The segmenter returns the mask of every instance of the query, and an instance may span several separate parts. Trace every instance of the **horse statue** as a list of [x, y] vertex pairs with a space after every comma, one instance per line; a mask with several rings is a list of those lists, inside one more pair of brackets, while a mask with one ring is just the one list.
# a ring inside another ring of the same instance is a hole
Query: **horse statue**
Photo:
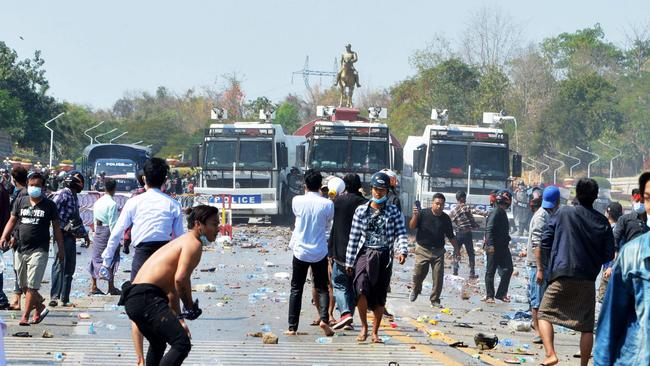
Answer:
[[[358, 60], [357, 53], [351, 50], [351, 46], [349, 43], [346, 47], [346, 52], [341, 55], [340, 68], [336, 78], [336, 84], [340, 91], [340, 98], [339, 107], [346, 106], [344, 107], [352, 107], [352, 100], [355, 87], [360, 87], [358, 74], [353, 64]], [[345, 106], [344, 104], [344, 97], [345, 99]]]

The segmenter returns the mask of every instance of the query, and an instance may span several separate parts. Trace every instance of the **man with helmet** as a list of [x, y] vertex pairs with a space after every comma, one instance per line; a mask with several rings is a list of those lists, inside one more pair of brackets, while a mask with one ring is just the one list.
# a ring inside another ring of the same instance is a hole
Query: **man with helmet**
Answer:
[[407, 234], [402, 213], [397, 206], [387, 203], [390, 186], [390, 177], [382, 172], [376, 172], [371, 178], [371, 185], [372, 197], [369, 203], [358, 206], [354, 213], [346, 255], [346, 272], [353, 277], [353, 282], [358, 301], [357, 305], [362, 325], [357, 341], [366, 341], [368, 331], [367, 310], [371, 309], [374, 314], [372, 337], [372, 343], [382, 343], [378, 333], [384, 311], [388, 288], [392, 273], [392, 262], [395, 243], [399, 246], [398, 262], [403, 265], [408, 255], [407, 240]]
[[[511, 255], [509, 245], [511, 239], [509, 233], [509, 221], [506, 211], [510, 206], [512, 199], [510, 192], [504, 190], [496, 193], [495, 198], [495, 207], [488, 216], [486, 224], [485, 243], [485, 248], [487, 255], [487, 261], [485, 278], [486, 292], [485, 302], [494, 303], [495, 298], [505, 302], [509, 302], [508, 289], [510, 280], [513, 270], [513, 264]], [[494, 277], [498, 267], [501, 279], [495, 297], [494, 281]]]
[[514, 195], [513, 205], [513, 213], [515, 221], [516, 231], [519, 236], [523, 236], [525, 231], [528, 229], [528, 224], [530, 216], [529, 201], [526, 186], [524, 182], [520, 181]]
[[73, 276], [76, 268], [76, 242], [77, 238], [84, 238], [86, 247], [91, 243], [79, 214], [79, 204], [77, 195], [83, 190], [85, 181], [83, 175], [77, 171], [71, 171], [66, 176], [64, 180], [64, 188], [60, 190], [54, 195], [53, 200], [57, 207], [63, 235], [64, 260], [56, 259], [52, 266], [52, 285], [50, 294], [51, 300], [49, 306], [56, 306], [60, 300], [63, 306], [74, 306], [70, 302], [70, 295]]
[[389, 169], [384, 169], [380, 172], [382, 172], [389, 176], [390, 180], [390, 188], [388, 194], [388, 199], [387, 203], [397, 206], [401, 210], [401, 203], [397, 189], [398, 181], [396, 173]]

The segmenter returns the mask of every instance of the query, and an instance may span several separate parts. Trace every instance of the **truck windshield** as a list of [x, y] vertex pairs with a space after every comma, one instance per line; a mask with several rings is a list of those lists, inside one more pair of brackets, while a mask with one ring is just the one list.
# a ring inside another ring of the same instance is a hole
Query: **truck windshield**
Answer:
[[346, 168], [346, 164], [348, 149], [348, 140], [321, 139], [313, 139], [310, 155], [310, 166], [313, 168]]
[[232, 165], [236, 157], [236, 148], [237, 140], [232, 140], [230, 141], [219, 141], [209, 142], [206, 144], [205, 159], [205, 164], [207, 168], [228, 168], [232, 169]]
[[98, 159], [95, 164], [95, 174], [97, 175], [103, 172], [108, 176], [129, 175], [135, 176], [136, 171], [134, 162], [130, 160], [124, 159]]
[[269, 169], [273, 168], [273, 149], [271, 141], [248, 141], [240, 140], [238, 167], [263, 168], [267, 168]]
[[388, 163], [387, 159], [388, 155], [388, 144], [384, 141], [358, 141], [352, 140], [351, 153], [351, 168], [360, 168], [374, 170], [379, 170], [388, 167]]
[[471, 175], [474, 177], [490, 179], [504, 179], [508, 177], [508, 165], [509, 161], [508, 156], [508, 152], [505, 147], [497, 146], [481, 146], [471, 145], [470, 161], [472, 169]]
[[205, 167], [214, 169], [225, 168], [232, 169], [233, 162], [237, 162], [237, 168], [262, 169], [273, 169], [273, 149], [272, 140], [260, 140], [250, 141], [242, 140], [233, 140], [211, 141], [206, 144], [205, 159]]
[[449, 177], [462, 177], [467, 175], [467, 144], [436, 144], [432, 143], [428, 160], [428, 174], [432, 176]]

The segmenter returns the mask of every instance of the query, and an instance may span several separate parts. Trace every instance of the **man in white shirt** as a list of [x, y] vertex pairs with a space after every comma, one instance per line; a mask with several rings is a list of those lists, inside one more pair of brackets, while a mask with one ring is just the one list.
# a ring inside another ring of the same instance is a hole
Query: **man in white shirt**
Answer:
[[326, 336], [332, 336], [334, 333], [328, 323], [329, 319], [328, 312], [329, 303], [328, 282], [328, 260], [327, 231], [333, 219], [334, 211], [334, 206], [331, 200], [321, 197], [319, 190], [321, 186], [322, 176], [319, 171], [308, 170], [305, 175], [305, 195], [295, 196], [292, 202], [292, 209], [296, 218], [295, 225], [290, 244], [293, 254], [291, 289], [289, 305], [288, 328], [287, 335], [297, 335], [303, 291], [309, 267], [312, 269], [314, 286], [317, 289], [320, 313], [320, 326]]
[[[143, 168], [146, 192], [130, 199], [126, 202], [112, 231], [106, 248], [102, 254], [104, 271], [112, 265], [118, 247], [126, 229], [132, 225], [131, 241], [135, 251], [133, 257], [131, 272], [131, 281], [133, 281], [140, 268], [152, 254], [170, 241], [184, 234], [182, 219], [182, 210], [180, 204], [160, 190], [166, 180], [169, 168], [165, 160], [158, 158], [152, 158], [145, 163]], [[133, 322], [132, 327], [132, 333], [138, 364], [144, 366], [143, 337]]]

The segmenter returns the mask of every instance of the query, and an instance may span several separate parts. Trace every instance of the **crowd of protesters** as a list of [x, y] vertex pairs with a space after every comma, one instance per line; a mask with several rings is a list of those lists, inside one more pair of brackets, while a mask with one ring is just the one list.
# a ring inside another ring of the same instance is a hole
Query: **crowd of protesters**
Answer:
[[[453, 274], [458, 276], [462, 247], [469, 257], [469, 281], [478, 279], [472, 234], [478, 228], [473, 215], [486, 215], [483, 246], [487, 260], [484, 274], [486, 303], [510, 302], [509, 283], [513, 270], [510, 223], [507, 214], [513, 203], [513, 195], [507, 189], [492, 193], [489, 213], [472, 209], [463, 190], [456, 193], [457, 204], [445, 214], [445, 194], [435, 193], [426, 209], [417, 202], [407, 223], [400, 207], [396, 175], [386, 169], [371, 175], [369, 199], [365, 199], [359, 175], [349, 174], [342, 179], [326, 179], [319, 171], [309, 170], [304, 175], [304, 194], [293, 197], [292, 210], [295, 220], [290, 246], [293, 255], [287, 335], [298, 335], [304, 286], [311, 270], [315, 304], [320, 316], [317, 323], [327, 337], [340, 329], [352, 329], [355, 310], [361, 323], [357, 340], [382, 343], [379, 331], [386, 308], [394, 262], [403, 265], [409, 257], [407, 227], [415, 231], [414, 266], [409, 300], [414, 303], [422, 291], [422, 284], [431, 267], [433, 285], [429, 299], [431, 307], [442, 307], [441, 300], [447, 243], [451, 245]], [[639, 187], [632, 192], [633, 211], [624, 215], [621, 203], [611, 202], [604, 216], [592, 207], [600, 189], [594, 179], [584, 178], [577, 181], [575, 198], [571, 205], [561, 205], [560, 190], [552, 185], [531, 195], [526, 207], [531, 213], [525, 222], [528, 235], [527, 262], [529, 304], [536, 336], [533, 343], [542, 343], [547, 356], [541, 365], [555, 365], [559, 359], [554, 347], [554, 324], [580, 332], [580, 364], [587, 365], [593, 353], [595, 365], [610, 365], [624, 359], [629, 365], [650, 363], [649, 283], [650, 279], [650, 221], [650, 171], [639, 176]], [[151, 158], [138, 176], [141, 186], [119, 212], [114, 198], [116, 182], [107, 177], [102, 183], [104, 194], [93, 206], [93, 252], [88, 268], [92, 279], [89, 293], [119, 295], [132, 322], [132, 336], [139, 364], [181, 364], [190, 351], [189, 330], [183, 319], [196, 320], [202, 312], [190, 292], [190, 274], [200, 261], [201, 246], [214, 242], [219, 225], [216, 207], [198, 206], [186, 212], [188, 233], [183, 226], [183, 212], [179, 203], [168, 195], [184, 179], [169, 173], [169, 168], [163, 159]], [[0, 290], [0, 309], [22, 310], [20, 326], [41, 323], [55, 306], [71, 307], [70, 298], [78, 240], [89, 246], [89, 235], [80, 217], [78, 195], [85, 187], [85, 176], [74, 170], [57, 179], [57, 189], [48, 188], [48, 175], [17, 167], [0, 183], [0, 249], [13, 251], [15, 282], [12, 302]], [[130, 280], [118, 290], [113, 279], [119, 265], [120, 249], [128, 254], [130, 246], [134, 249]], [[40, 291], [51, 245], [53, 250], [52, 285], [48, 307]], [[148, 339], [150, 346], [145, 359], [143, 337]], [[602, 302], [600, 316], [596, 320], [596, 302]], [[108, 282], [107, 292], [101, 290], [98, 281]], [[495, 292], [494, 277], [498, 273], [501, 280]], [[368, 313], [373, 313], [372, 329], [369, 328]], [[333, 308], [339, 309], [340, 319], [333, 317]], [[166, 343], [172, 348], [165, 354]], [[525, 220], [514, 220], [520, 226]]]

